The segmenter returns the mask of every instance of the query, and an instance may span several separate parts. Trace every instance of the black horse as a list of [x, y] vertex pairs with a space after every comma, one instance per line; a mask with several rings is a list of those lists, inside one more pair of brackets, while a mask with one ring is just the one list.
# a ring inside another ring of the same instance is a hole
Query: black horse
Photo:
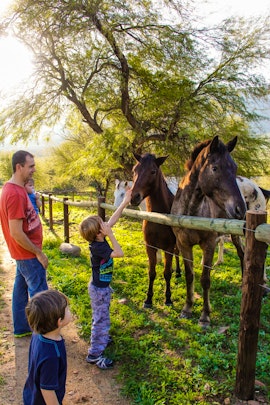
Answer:
[[[237, 166], [230, 154], [236, 145], [237, 136], [226, 145], [219, 140], [218, 135], [211, 140], [206, 141], [198, 145], [192, 152], [191, 159], [187, 162], [186, 167], [188, 171], [180, 183], [179, 187], [172, 205], [171, 213], [175, 215], [183, 215], [214, 218], [228, 218], [243, 219], [246, 211], [246, 206], [236, 181], [236, 176]], [[215, 232], [186, 229], [184, 228], [177, 227], [173, 228], [177, 241], [177, 245], [183, 256], [185, 271], [187, 294], [185, 305], [182, 311], [182, 316], [187, 318], [191, 317], [193, 303], [194, 303], [194, 283], [193, 254], [192, 250], [194, 245], [199, 245], [203, 252], [203, 268], [201, 278], [201, 283], [203, 290], [203, 308], [200, 320], [201, 326], [208, 326], [210, 323], [210, 299], [209, 295], [210, 285], [210, 273], [218, 234]], [[243, 268], [243, 258], [244, 254], [242, 246], [240, 242], [240, 238], [232, 235], [232, 240], [235, 246]]]

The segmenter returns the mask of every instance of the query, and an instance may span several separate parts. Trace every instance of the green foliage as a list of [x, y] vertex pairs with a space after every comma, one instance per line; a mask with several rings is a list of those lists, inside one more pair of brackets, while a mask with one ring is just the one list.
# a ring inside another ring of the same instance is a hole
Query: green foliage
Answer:
[[[147, 259], [140, 222], [122, 217], [113, 229], [125, 253], [124, 259], [115, 259], [115, 268], [112, 286], [114, 292], [111, 304], [111, 330], [115, 343], [106, 350], [119, 366], [119, 378], [123, 387], [123, 392], [135, 404], [151, 405], [164, 404], [176, 405], [203, 404], [221, 404], [227, 396], [232, 398], [235, 384], [240, 305], [241, 301], [241, 274], [239, 260], [232, 245], [227, 242], [224, 264], [211, 270], [211, 327], [207, 330], [202, 330], [197, 324], [202, 307], [200, 279], [201, 265], [201, 252], [197, 248], [194, 253], [195, 285], [196, 297], [192, 320], [180, 319], [180, 313], [185, 301], [185, 285], [184, 276], [179, 280], [173, 275], [171, 283], [173, 307], [165, 307], [163, 268], [160, 263], [157, 267], [157, 276], [154, 286], [153, 309], [147, 310], [142, 308], [148, 285]], [[91, 273], [90, 269], [88, 244], [78, 235], [78, 225], [83, 218], [91, 214], [90, 210], [70, 206], [70, 231], [71, 243], [81, 246], [82, 252], [80, 258], [72, 258], [59, 253], [59, 245], [63, 237], [62, 211], [60, 204], [54, 203], [54, 232], [50, 232], [44, 223], [45, 239], [44, 247], [49, 259], [48, 271], [50, 283], [68, 295], [82, 337], [88, 340], [91, 326], [91, 309], [87, 288]], [[265, 297], [262, 304], [258, 350], [256, 368], [256, 379], [265, 384], [265, 388], [256, 386], [257, 392], [266, 390], [270, 383], [269, 371], [270, 341], [269, 319], [270, 315], [269, 297]], [[270, 256], [268, 252], [265, 269], [269, 270]]]
[[[32, 51], [35, 64], [34, 78], [25, 91], [6, 105], [0, 116], [1, 138], [9, 133], [14, 141], [25, 140], [38, 135], [44, 123], [48, 127], [61, 123], [70, 138], [75, 134], [77, 140], [84, 138], [81, 150], [74, 148], [74, 143], [66, 143], [57, 151], [59, 162], [64, 162], [66, 170], [56, 179], [59, 184], [70, 184], [71, 175], [75, 183], [82, 184], [89, 178], [99, 182], [104, 189], [115, 172], [121, 170], [129, 174], [133, 162], [132, 155], [133, 150], [170, 154], [173, 164], [169, 167], [173, 175], [182, 175], [184, 161], [195, 143], [220, 133], [225, 138], [238, 134], [246, 148], [240, 159], [241, 172], [248, 175], [253, 171], [260, 173], [268, 168], [264, 153], [260, 153], [262, 144], [268, 151], [269, 142], [260, 138], [255, 142], [249, 124], [258, 122], [260, 117], [249, 105], [249, 101], [266, 100], [269, 95], [269, 84], [258, 68], [269, 60], [269, 16], [248, 20], [240, 18], [228, 19], [213, 27], [205, 27], [199, 24], [195, 3], [178, 0], [173, 2], [163, 1], [160, 5], [155, 1], [132, 2], [112, 1], [87, 2], [80, 0], [69, 2], [62, 0], [57, 1], [23, 0], [14, 3], [14, 13], [2, 23], [9, 29]], [[261, 160], [258, 166], [250, 152]]]
[[3, 183], [10, 179], [12, 175], [12, 167], [11, 160], [12, 154], [10, 153], [6, 153], [2, 152], [0, 155], [0, 159], [1, 163], [0, 168], [0, 178], [2, 182]]

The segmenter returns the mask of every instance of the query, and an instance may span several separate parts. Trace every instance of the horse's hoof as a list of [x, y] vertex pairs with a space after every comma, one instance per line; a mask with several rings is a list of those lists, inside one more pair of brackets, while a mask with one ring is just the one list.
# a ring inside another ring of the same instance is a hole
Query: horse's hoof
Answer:
[[182, 274], [180, 273], [176, 273], [176, 277], [177, 279], [182, 277]]
[[180, 318], [183, 319], [191, 319], [192, 317], [192, 313], [182, 310], [181, 315], [180, 313]]
[[144, 302], [143, 307], [144, 308], [148, 308], [146, 309], [152, 308], [152, 304], [150, 303]]
[[168, 306], [172, 306], [173, 305], [172, 301], [167, 301], [169, 302], [165, 302], [165, 305]]
[[210, 321], [205, 321], [199, 320], [199, 321], [198, 323], [201, 328], [205, 330], [210, 327]]

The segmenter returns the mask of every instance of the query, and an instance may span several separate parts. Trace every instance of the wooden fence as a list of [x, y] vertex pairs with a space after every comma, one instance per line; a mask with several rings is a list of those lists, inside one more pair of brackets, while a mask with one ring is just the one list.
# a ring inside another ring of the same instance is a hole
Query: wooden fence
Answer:
[[[244, 271], [242, 285], [242, 297], [240, 315], [240, 323], [238, 347], [238, 354], [236, 376], [235, 393], [238, 398], [242, 400], [250, 400], [254, 399], [255, 387], [255, 374], [260, 318], [261, 306], [263, 291], [262, 287], [265, 262], [268, 245], [270, 242], [270, 225], [267, 224], [267, 214], [263, 211], [248, 211], [246, 217], [246, 221], [242, 220], [228, 219], [216, 218], [218, 219], [165, 214], [125, 209], [123, 215], [141, 220], [145, 219], [149, 221], [170, 226], [201, 230], [211, 230], [216, 231], [222, 234], [232, 234], [241, 236], [245, 236], [245, 244]], [[100, 216], [105, 220], [105, 209], [114, 211], [116, 208], [112, 205], [105, 203], [104, 197], [100, 197], [97, 202], [85, 201], [77, 202], [71, 201], [66, 197], [62, 199], [54, 197], [50, 194], [42, 194], [42, 200], [41, 215], [45, 218], [45, 200], [48, 200], [49, 210], [49, 225], [51, 230], [53, 230], [53, 201], [63, 203], [64, 229], [64, 241], [69, 243], [69, 219], [68, 206], [75, 206], [85, 208], [96, 207]]]

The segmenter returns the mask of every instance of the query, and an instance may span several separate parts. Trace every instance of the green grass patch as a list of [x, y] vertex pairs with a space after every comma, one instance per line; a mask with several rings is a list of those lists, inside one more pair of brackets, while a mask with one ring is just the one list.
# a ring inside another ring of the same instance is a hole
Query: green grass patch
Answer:
[[[134, 404], [153, 405], [217, 404], [222, 403], [226, 397], [232, 397], [235, 387], [237, 352], [241, 295], [241, 273], [239, 261], [234, 248], [230, 243], [225, 244], [226, 251], [224, 263], [211, 271], [211, 291], [210, 295], [212, 308], [211, 326], [206, 332], [197, 325], [202, 308], [202, 293], [200, 284], [201, 264], [201, 253], [199, 249], [194, 249], [194, 266], [196, 278], [195, 286], [196, 296], [192, 320], [180, 319], [180, 313], [185, 301], [185, 285], [184, 276], [179, 280], [173, 275], [171, 284], [173, 307], [165, 307], [165, 285], [162, 265], [157, 265], [157, 276], [154, 286], [153, 309], [142, 309], [148, 286], [148, 264], [140, 222], [122, 217], [113, 230], [125, 253], [125, 258], [115, 260], [115, 268], [112, 286], [114, 292], [111, 304], [111, 332], [114, 338], [115, 344], [107, 349], [110, 356], [116, 361], [120, 368], [119, 378], [123, 388], [123, 392]], [[44, 249], [49, 258], [48, 274], [51, 285], [67, 294], [70, 300], [72, 310], [76, 317], [81, 336], [88, 341], [91, 325], [91, 311], [88, 293], [88, 285], [91, 273], [88, 244], [79, 236], [78, 225], [83, 218], [95, 212], [77, 207], [70, 207], [70, 242], [80, 246], [83, 252], [79, 258], [71, 258], [60, 253], [59, 246], [63, 238], [62, 207], [56, 203], [54, 207], [54, 232], [49, 231], [44, 223]], [[270, 331], [269, 325], [270, 313], [269, 296], [263, 299], [256, 368], [256, 379], [269, 387], [270, 383], [269, 365], [270, 353]], [[270, 257], [268, 253], [266, 263], [269, 274]], [[257, 387], [261, 391], [265, 388]]]
[[6, 384], [6, 382], [3, 376], [0, 375], [0, 386], [2, 386]]

